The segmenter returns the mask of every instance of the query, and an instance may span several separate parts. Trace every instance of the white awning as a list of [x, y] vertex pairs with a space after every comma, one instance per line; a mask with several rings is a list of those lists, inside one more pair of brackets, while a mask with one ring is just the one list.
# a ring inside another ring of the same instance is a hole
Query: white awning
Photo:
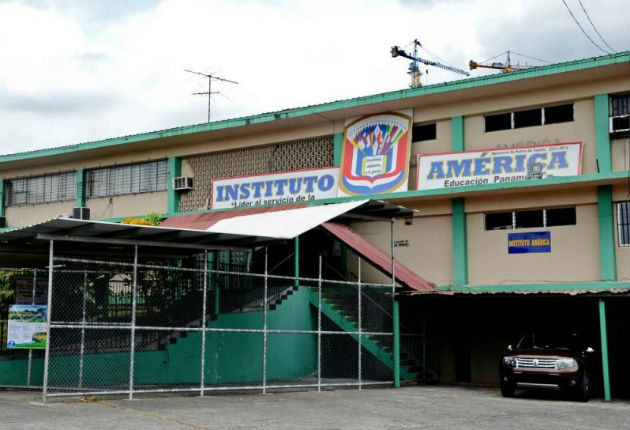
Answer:
[[254, 236], [263, 236], [268, 238], [285, 239], [292, 239], [324, 223], [332, 220], [368, 202], [370, 200], [359, 200], [348, 202], [292, 209], [274, 212], [268, 212], [241, 216], [237, 216], [219, 221], [206, 230], [210, 232]]

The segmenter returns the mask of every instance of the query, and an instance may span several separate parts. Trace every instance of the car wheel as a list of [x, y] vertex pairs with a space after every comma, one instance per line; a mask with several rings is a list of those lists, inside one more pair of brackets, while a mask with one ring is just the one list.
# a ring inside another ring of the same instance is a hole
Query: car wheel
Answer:
[[587, 373], [585, 372], [578, 382], [576, 394], [577, 400], [584, 402], [588, 402], [590, 395], [590, 379]]
[[513, 397], [515, 393], [516, 386], [515, 383], [508, 382], [506, 381], [502, 381], [500, 386], [501, 390], [501, 393], [503, 397]]

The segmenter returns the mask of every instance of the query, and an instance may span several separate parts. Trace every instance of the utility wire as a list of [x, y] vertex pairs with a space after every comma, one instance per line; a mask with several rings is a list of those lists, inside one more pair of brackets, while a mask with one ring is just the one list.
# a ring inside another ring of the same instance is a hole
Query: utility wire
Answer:
[[586, 32], [579, 22], [575, 17], [573, 13], [567, 4], [565, 0], [562, 0], [563, 3], [574, 21], [578, 26], [583, 33], [593, 45], [603, 52], [607, 54], [610, 54], [611, 52], [605, 50], [598, 45], [593, 40]]
[[616, 50], [610, 46], [597, 29], [586, 10], [581, 0], [578, 0], [579, 3], [584, 13], [592, 26], [594, 30], [601, 40], [612, 52], [616, 52]]
[[551, 63], [551, 61], [545, 60], [538, 58], [530, 56], [513, 51], [510, 51], [510, 52], [519, 56], [542, 62], [547, 63]]

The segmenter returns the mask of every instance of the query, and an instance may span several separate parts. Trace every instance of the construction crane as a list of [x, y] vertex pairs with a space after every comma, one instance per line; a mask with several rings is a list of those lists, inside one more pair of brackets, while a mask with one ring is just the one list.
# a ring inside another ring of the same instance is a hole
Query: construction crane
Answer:
[[[470, 59], [469, 66], [471, 71], [477, 68], [484, 68], [501, 70], [505, 73], [514, 72], [512, 71], [526, 69], [532, 67], [525, 65], [526, 66], [516, 65], [511, 64], [510, 51], [506, 51], [507, 58], [505, 63], [498, 62], [494, 62], [490, 64], [486, 64], [483, 62], [476, 62]], [[502, 53], [498, 55], [503, 55]]]
[[408, 73], [411, 78], [410, 88], [416, 88], [421, 86], [421, 79], [422, 73], [419, 67], [419, 63], [440, 68], [446, 70], [467, 76], [471, 75], [467, 72], [457, 68], [445, 65], [441, 63], [425, 59], [418, 56], [418, 48], [422, 46], [418, 39], [413, 40], [413, 53], [411, 54], [398, 47], [400, 46], [393, 46], [391, 49], [391, 54], [393, 58], [400, 56], [412, 60], [409, 66]]

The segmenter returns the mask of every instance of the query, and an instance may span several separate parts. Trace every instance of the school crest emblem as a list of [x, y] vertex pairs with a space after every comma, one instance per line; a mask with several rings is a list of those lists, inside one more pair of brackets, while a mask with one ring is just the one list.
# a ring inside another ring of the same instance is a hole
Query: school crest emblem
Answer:
[[404, 191], [408, 189], [408, 171], [409, 167], [412, 117], [412, 109], [402, 111], [390, 112], [362, 117], [347, 121], [345, 128], [339, 179], [339, 196], [365, 195]]

